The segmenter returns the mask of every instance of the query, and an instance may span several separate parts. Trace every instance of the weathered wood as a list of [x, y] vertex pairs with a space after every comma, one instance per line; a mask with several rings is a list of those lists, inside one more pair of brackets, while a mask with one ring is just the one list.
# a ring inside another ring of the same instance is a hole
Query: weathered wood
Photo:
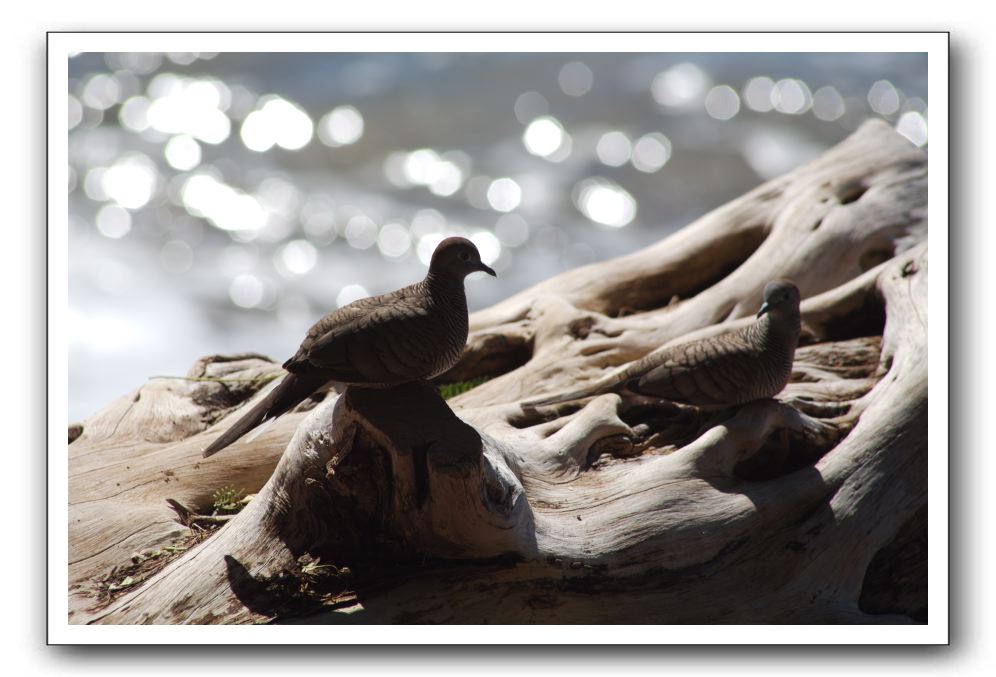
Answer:
[[[633, 255], [567, 272], [473, 316], [469, 348], [448, 379], [494, 378], [445, 404], [430, 386], [416, 384], [380, 391], [351, 390], [280, 419], [255, 440], [243, 440], [206, 461], [199, 451], [245, 408], [259, 381], [154, 381], [85, 422], [70, 449], [71, 622], [115, 623], [243, 623], [307, 612], [304, 622], [340, 623], [427, 622], [909, 622], [915, 594], [861, 595], [866, 569], [926, 505], [926, 156], [882, 123], [871, 123], [811, 164], [758, 188], [659, 243]], [[518, 401], [594, 379], [668, 342], [712, 334], [748, 322], [768, 279], [793, 277], [802, 289], [804, 334], [790, 386], [777, 398], [713, 414], [611, 395], [525, 412]], [[94, 582], [137, 550], [159, 547], [186, 533], [165, 499], [205, 511], [213, 491], [227, 485], [258, 493], [251, 503], [210, 537], [131, 590], [97, 599]], [[250, 379], [279, 373], [278, 367], [256, 357], [200, 361], [190, 376]], [[306, 599], [287, 591], [308, 577], [300, 562], [320, 560], [351, 571], [324, 581], [335, 593]]]

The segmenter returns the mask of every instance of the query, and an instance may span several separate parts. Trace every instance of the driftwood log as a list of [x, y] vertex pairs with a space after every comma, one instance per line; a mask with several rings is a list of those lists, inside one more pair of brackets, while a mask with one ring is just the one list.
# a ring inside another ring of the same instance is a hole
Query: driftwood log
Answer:
[[[872, 122], [806, 166], [765, 184], [641, 252], [564, 273], [473, 316], [467, 350], [445, 381], [490, 380], [446, 402], [427, 384], [329, 395], [279, 419], [263, 434], [205, 460], [200, 450], [261, 393], [280, 367], [261, 356], [204, 357], [184, 379], [155, 379], [69, 431], [70, 623], [248, 623], [265, 621], [323, 623], [908, 623], [926, 619], [927, 157], [882, 122]], [[790, 386], [776, 399], [711, 413], [606, 395], [527, 412], [519, 401], [576, 387], [667, 343], [725, 330], [751, 320], [764, 284], [775, 277], [792, 277], [802, 291], [803, 332]], [[213, 492], [226, 485], [256, 494], [234, 517], [209, 516]]]

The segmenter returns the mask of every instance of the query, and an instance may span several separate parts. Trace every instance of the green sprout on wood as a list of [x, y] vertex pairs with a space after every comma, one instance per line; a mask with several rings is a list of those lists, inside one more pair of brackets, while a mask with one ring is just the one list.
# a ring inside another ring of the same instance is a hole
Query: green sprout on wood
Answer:
[[454, 383], [440, 384], [437, 388], [445, 401], [470, 390], [482, 384], [491, 378], [488, 376], [481, 376], [466, 381], [462, 381]]
[[243, 499], [245, 494], [244, 490], [236, 490], [231, 487], [226, 487], [215, 491], [212, 495], [213, 501], [212, 505], [216, 514], [230, 514], [239, 512], [244, 506]]

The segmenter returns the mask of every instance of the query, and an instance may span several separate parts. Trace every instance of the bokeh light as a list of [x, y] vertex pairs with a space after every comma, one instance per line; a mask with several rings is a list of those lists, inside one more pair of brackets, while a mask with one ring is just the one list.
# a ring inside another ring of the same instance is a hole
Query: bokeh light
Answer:
[[490, 203], [488, 199], [488, 192], [491, 186], [493, 179], [488, 176], [483, 175], [473, 177], [467, 181], [465, 192], [465, 196], [469, 204], [477, 209], [484, 210], [490, 208]]
[[775, 83], [769, 76], [756, 76], [748, 80], [743, 90], [744, 101], [749, 108], [758, 112], [768, 112], [773, 110], [772, 93]]
[[122, 105], [119, 110], [118, 117], [120, 124], [127, 129], [134, 132], [142, 132], [149, 128], [148, 112], [152, 103], [146, 96], [134, 96], [127, 99]]
[[528, 241], [530, 233], [530, 228], [528, 222], [519, 214], [512, 213], [503, 215], [496, 221], [495, 228], [495, 233], [503, 245], [510, 247], [520, 247]]
[[583, 63], [578, 61], [574, 61], [566, 64], [562, 67], [558, 75], [558, 83], [562, 91], [569, 96], [578, 97], [582, 96], [589, 92], [593, 85], [593, 73], [591, 69]]
[[573, 194], [575, 204], [582, 213], [594, 222], [615, 228], [623, 227], [631, 223], [636, 214], [637, 208], [636, 202], [632, 195], [616, 183], [603, 178], [593, 178], [580, 182], [575, 188]]
[[884, 116], [890, 116], [895, 114], [899, 110], [901, 103], [900, 94], [892, 83], [887, 80], [877, 80], [869, 89], [867, 97], [871, 109], [877, 113]]
[[771, 99], [774, 109], [782, 113], [793, 115], [797, 115], [807, 112], [812, 105], [812, 96], [808, 87], [804, 82], [798, 79], [786, 78], [776, 82], [771, 92]]
[[[402, 156], [400, 167], [400, 182], [402, 186], [425, 186], [433, 195], [448, 196], [458, 191], [464, 182], [464, 174], [460, 167], [454, 162], [441, 156], [437, 151], [429, 148], [422, 148]], [[394, 173], [393, 167], [390, 172]]]
[[481, 230], [473, 233], [470, 238], [479, 251], [481, 259], [484, 263], [489, 265], [494, 263], [500, 257], [502, 250], [502, 246], [500, 241], [491, 231]]
[[306, 240], [299, 239], [288, 242], [279, 249], [276, 256], [276, 265], [278, 272], [286, 276], [298, 276], [307, 274], [315, 267], [318, 257], [318, 252], [312, 244]]
[[667, 163], [671, 155], [671, 142], [666, 136], [658, 132], [652, 132], [641, 137], [637, 140], [633, 148], [632, 157], [633, 166], [642, 172], [651, 173], [658, 171]]
[[88, 198], [94, 201], [107, 201], [109, 198], [103, 187], [103, 179], [107, 169], [104, 167], [94, 167], [85, 173], [83, 186], [84, 192]]
[[335, 108], [323, 116], [319, 122], [318, 131], [320, 140], [326, 145], [332, 147], [339, 147], [354, 144], [363, 136], [364, 128], [364, 119], [358, 110], [352, 106], [344, 105]]
[[71, 130], [81, 123], [83, 117], [83, 107], [80, 101], [74, 96], [71, 93], [68, 97], [68, 129]]
[[596, 153], [600, 161], [607, 166], [616, 167], [622, 166], [630, 160], [632, 152], [632, 142], [626, 134], [620, 131], [614, 130], [602, 135], [597, 142]]
[[110, 68], [123, 70], [138, 75], [147, 75], [153, 73], [161, 67], [164, 55], [157, 52], [130, 52], [126, 53], [110, 53], [105, 56], [105, 61]]
[[206, 143], [218, 145], [227, 139], [231, 131], [231, 122], [222, 110], [224, 89], [222, 84], [212, 80], [199, 80], [166, 73], [156, 76], [149, 84], [148, 91], [151, 101], [145, 114], [148, 126], [166, 134], [186, 134]]
[[837, 89], [832, 86], [825, 86], [818, 89], [813, 95], [813, 113], [818, 119], [829, 122], [835, 121], [841, 118], [846, 112], [846, 106], [844, 100]]
[[262, 303], [264, 296], [264, 287], [262, 281], [254, 275], [250, 274], [242, 274], [236, 276], [229, 285], [229, 294], [232, 301], [235, 305], [244, 308], [252, 308], [256, 307]]
[[342, 288], [336, 297], [336, 305], [340, 308], [353, 302], [369, 296], [369, 292], [361, 285], [357, 284], [348, 284]]
[[182, 190], [182, 200], [185, 207], [191, 215], [204, 217], [221, 230], [232, 231], [258, 231], [266, 225], [267, 214], [256, 198], [220, 181], [210, 174], [200, 173], [190, 177], [184, 182]]
[[908, 111], [901, 116], [896, 126], [897, 131], [918, 146], [922, 146], [926, 145], [928, 139], [926, 118], [919, 112], [915, 111]]
[[684, 62], [677, 64], [660, 73], [655, 77], [651, 86], [651, 92], [654, 100], [662, 106], [691, 108], [701, 103], [711, 83], [708, 75], [697, 64]]
[[234, 277], [240, 274], [248, 272], [255, 266], [258, 257], [256, 251], [240, 244], [233, 244], [227, 246], [221, 250], [217, 260], [217, 266], [222, 275], [229, 277]]
[[164, 155], [170, 166], [181, 171], [188, 171], [193, 169], [201, 163], [201, 147], [195, 139], [188, 135], [178, 135], [171, 138], [164, 147]]
[[344, 236], [349, 245], [353, 248], [363, 250], [368, 249], [376, 243], [378, 238], [378, 229], [377, 225], [371, 218], [364, 214], [357, 214], [348, 220], [345, 227]]
[[533, 91], [529, 91], [521, 94], [517, 97], [513, 107], [516, 118], [522, 123], [526, 124], [548, 113], [549, 107], [548, 100], [540, 93]]
[[156, 166], [145, 154], [134, 152], [123, 156], [103, 173], [101, 181], [103, 191], [107, 198], [128, 209], [139, 209], [146, 205], [152, 197], [157, 185], [158, 173]]
[[[206, 352], [260, 351], [280, 357], [321, 314], [351, 300], [402, 286], [422, 277], [437, 243], [449, 234], [470, 237], [501, 277], [474, 276], [471, 308], [485, 307], [567, 268], [638, 249], [757, 185], [811, 159], [871, 118], [885, 118], [914, 145], [927, 146], [926, 59], [919, 54], [701, 54], [593, 53], [351, 54], [82, 53], [70, 59], [67, 104], [71, 308], [88, 313], [79, 334], [95, 339], [97, 328], [128, 324], [131, 366], [167, 352], [179, 366]], [[80, 376], [120, 394], [135, 385], [134, 370], [116, 381], [82, 357], [94, 345], [75, 341], [69, 358]], [[139, 310], [151, 304], [163, 321], [188, 329], [165, 350], [139, 349], [135, 336], [162, 336], [165, 330], [150, 331]]]
[[392, 259], [398, 259], [403, 257], [408, 254], [412, 239], [408, 229], [402, 223], [390, 222], [381, 227], [377, 240], [377, 246], [381, 253], [386, 257]]
[[522, 190], [518, 183], [512, 179], [507, 177], [496, 179], [490, 183], [487, 192], [487, 199], [490, 205], [494, 210], [502, 212], [509, 212], [519, 206], [522, 198]]
[[248, 149], [258, 152], [265, 152], [276, 146], [288, 150], [299, 150], [310, 142], [314, 132], [312, 120], [303, 109], [281, 97], [272, 96], [265, 98], [263, 105], [249, 114], [242, 124], [240, 134], [244, 144]]
[[102, 111], [107, 109], [120, 101], [122, 92], [121, 86], [114, 75], [104, 73], [94, 75], [88, 79], [83, 91], [83, 102], [88, 106]]
[[338, 235], [336, 217], [332, 211], [316, 211], [309, 214], [306, 210], [302, 210], [301, 222], [303, 231], [311, 241], [319, 245], [326, 246], [334, 242]]
[[553, 160], [568, 143], [568, 136], [560, 122], [552, 116], [543, 116], [532, 121], [526, 129], [523, 135], [523, 142], [526, 148], [531, 154]]
[[428, 266], [431, 261], [432, 254], [437, 246], [445, 237], [443, 233], [439, 232], [430, 232], [420, 236], [416, 248], [416, 254], [418, 258], [423, 265]]
[[132, 221], [130, 213], [125, 209], [117, 205], [110, 204], [103, 207], [97, 212], [96, 219], [96, 225], [99, 232], [104, 236], [111, 239], [120, 239], [126, 235], [131, 231]]
[[734, 117], [738, 112], [740, 108], [740, 98], [736, 91], [728, 85], [719, 85], [711, 89], [706, 96], [704, 102], [707, 113], [712, 117], [718, 120], [728, 120]]

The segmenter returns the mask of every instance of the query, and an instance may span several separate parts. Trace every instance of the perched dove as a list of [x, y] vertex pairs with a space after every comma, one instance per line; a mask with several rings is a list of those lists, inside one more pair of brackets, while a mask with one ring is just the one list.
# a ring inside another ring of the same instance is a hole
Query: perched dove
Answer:
[[794, 354], [801, 327], [799, 290], [791, 281], [775, 280], [764, 287], [764, 301], [753, 323], [722, 334], [660, 349], [582, 389], [526, 402], [524, 406], [533, 407], [577, 399], [605, 392], [627, 392], [705, 408], [715, 409], [773, 397], [785, 387], [790, 377]]
[[468, 313], [463, 279], [471, 272], [482, 271], [494, 276], [495, 272], [481, 261], [478, 250], [471, 241], [460, 237], [451, 237], [442, 241], [434, 251], [426, 277], [421, 281], [390, 293], [353, 302], [327, 315], [312, 326], [297, 353], [282, 365], [290, 373], [254, 407], [204, 450], [204, 456], [209, 456], [224, 448], [260, 424], [284, 414], [330, 381], [368, 387], [383, 387], [435, 377], [451, 368], [461, 356], [468, 334]]

